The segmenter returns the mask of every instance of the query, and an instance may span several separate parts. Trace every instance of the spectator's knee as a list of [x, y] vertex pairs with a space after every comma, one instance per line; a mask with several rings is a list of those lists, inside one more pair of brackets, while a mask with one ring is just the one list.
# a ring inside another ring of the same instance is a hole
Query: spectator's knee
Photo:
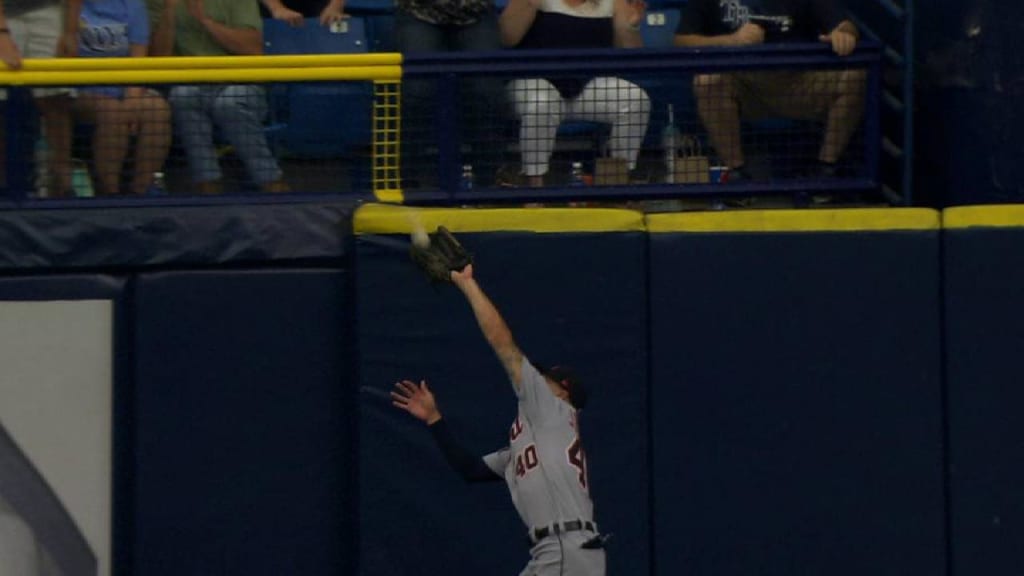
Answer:
[[538, 91], [530, 93], [518, 104], [517, 109], [520, 116], [549, 116], [557, 113], [561, 106], [561, 98], [556, 95]]
[[226, 120], [248, 114], [259, 113], [260, 97], [256, 89], [250, 86], [238, 85], [227, 87], [218, 94], [213, 103], [213, 114], [215, 118]]
[[198, 108], [200, 92], [199, 87], [191, 86], [175, 86], [170, 91], [168, 97], [168, 101], [173, 108], [178, 109]]
[[651, 104], [650, 99], [645, 90], [635, 85], [629, 88], [626, 93], [626, 101], [628, 105], [628, 112], [649, 115], [651, 108]]
[[867, 77], [867, 71], [863, 69], [848, 69], [842, 71], [839, 78], [839, 92], [846, 94], [851, 94], [863, 97], [865, 89]]

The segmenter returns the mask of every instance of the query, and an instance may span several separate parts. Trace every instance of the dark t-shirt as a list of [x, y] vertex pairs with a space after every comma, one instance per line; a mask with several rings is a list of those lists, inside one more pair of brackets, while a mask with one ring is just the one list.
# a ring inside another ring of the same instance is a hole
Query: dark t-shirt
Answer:
[[749, 21], [759, 24], [766, 31], [765, 42], [794, 42], [817, 41], [819, 35], [830, 31], [846, 18], [846, 12], [839, 0], [690, 0], [682, 13], [676, 33], [683, 35], [693, 34], [711, 36], [730, 34]]

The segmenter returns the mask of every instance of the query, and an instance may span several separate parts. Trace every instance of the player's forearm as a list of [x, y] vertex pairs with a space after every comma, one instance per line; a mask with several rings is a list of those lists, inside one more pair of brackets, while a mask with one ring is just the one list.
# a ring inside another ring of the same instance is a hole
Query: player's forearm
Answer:
[[515, 348], [515, 343], [510, 330], [500, 313], [489, 298], [480, 287], [476, 280], [472, 278], [459, 284], [469, 303], [483, 335], [491, 346], [503, 360], [510, 350]]

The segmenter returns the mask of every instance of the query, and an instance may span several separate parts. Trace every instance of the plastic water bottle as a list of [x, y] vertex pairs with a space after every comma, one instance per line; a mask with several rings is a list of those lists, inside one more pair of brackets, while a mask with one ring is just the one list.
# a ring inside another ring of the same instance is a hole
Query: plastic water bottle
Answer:
[[460, 181], [461, 189], [465, 191], [472, 190], [474, 187], [475, 181], [472, 165], [466, 163], [462, 168], [462, 173]]
[[570, 180], [570, 186], [586, 186], [582, 163], [578, 161], [572, 162]]
[[72, 167], [71, 174], [73, 191], [76, 197], [93, 197], [95, 193], [90, 173], [84, 160], [77, 159], [72, 159]]
[[167, 194], [165, 175], [164, 172], [157, 171], [153, 173], [151, 184], [146, 190], [146, 194], [152, 196], [159, 196]]
[[668, 121], [662, 132], [662, 144], [664, 156], [666, 175], [665, 182], [674, 184], [676, 159], [678, 154], [678, 149], [681, 139], [680, 132], [674, 122], [674, 113], [672, 104], [668, 104]]
[[41, 118], [39, 125], [40, 131], [35, 142], [33, 159], [35, 171], [34, 183], [37, 196], [44, 198], [49, 196], [49, 183], [50, 177], [48, 164], [50, 153], [48, 142], [45, 135], [45, 124]]

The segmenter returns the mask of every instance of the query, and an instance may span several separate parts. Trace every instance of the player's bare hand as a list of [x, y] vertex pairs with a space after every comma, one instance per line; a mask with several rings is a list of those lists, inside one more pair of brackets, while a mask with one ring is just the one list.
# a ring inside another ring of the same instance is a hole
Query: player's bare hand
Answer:
[[852, 53], [856, 47], [857, 39], [855, 35], [846, 30], [840, 29], [836, 29], [828, 34], [822, 35], [818, 38], [823, 42], [831, 45], [833, 52], [840, 56], [846, 56]]
[[20, 69], [22, 64], [22, 59], [20, 51], [18, 47], [13, 40], [9, 32], [7, 33], [0, 33], [0, 60], [10, 69]]
[[473, 279], [473, 264], [469, 264], [460, 271], [451, 271], [451, 281], [458, 286], [460, 286], [464, 283]]
[[391, 391], [392, 404], [396, 407], [407, 412], [416, 418], [429, 425], [436, 423], [441, 417], [434, 397], [425, 380], [421, 380], [419, 384], [409, 380], [403, 380], [395, 384], [395, 390]]
[[742, 46], [760, 44], [764, 42], [765, 32], [763, 28], [755, 23], [748, 22], [744, 24], [732, 34], [734, 45]]

